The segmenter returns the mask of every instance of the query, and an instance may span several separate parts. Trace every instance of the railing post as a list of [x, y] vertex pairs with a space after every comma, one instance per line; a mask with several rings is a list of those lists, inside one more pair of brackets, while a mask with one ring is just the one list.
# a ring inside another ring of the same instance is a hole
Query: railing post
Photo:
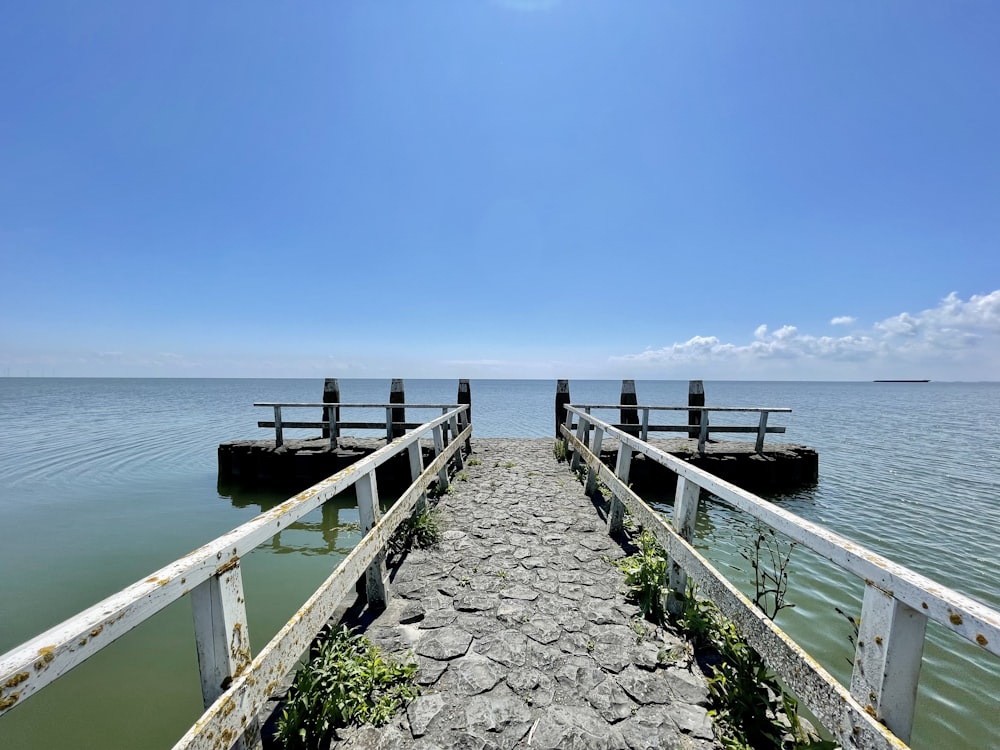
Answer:
[[[472, 419], [471, 404], [471, 389], [470, 380], [466, 379], [460, 379], [458, 385], [457, 404], [468, 404], [468, 409], [463, 413], [460, 425], [463, 429], [470, 424]], [[468, 453], [472, 451], [471, 438], [466, 440], [464, 448]]]
[[[572, 431], [574, 414], [567, 409], [565, 411], [565, 427], [568, 432]], [[570, 447], [569, 441], [566, 439], [567, 450], [570, 450], [570, 459], [575, 455], [575, 448]]]
[[[204, 705], [206, 709], [228, 688], [230, 683], [250, 664], [252, 657], [247, 622], [244, 593], [239, 558], [222, 566], [222, 570], [195, 587], [190, 593], [194, 623], [194, 629]], [[235, 746], [253, 748], [259, 741], [259, 728], [255, 719], [248, 723], [242, 741]]]
[[[703, 407], [705, 404], [705, 396], [703, 380], [689, 380], [688, 407]], [[693, 410], [688, 410], [688, 423], [690, 428], [688, 432], [688, 438], [695, 438], [699, 436], [700, 417], [701, 412]]]
[[764, 410], [761, 411], [755, 447], [755, 452], [758, 454], [762, 454], [768, 419], [768, 412]]
[[643, 409], [642, 421], [641, 436], [642, 441], [648, 441], [649, 422], [650, 414], [650, 409], [647, 407]]
[[[323, 428], [322, 437], [330, 439], [331, 448], [336, 448], [339, 435], [339, 428], [337, 424], [340, 420], [340, 406], [336, 407], [325, 407], [324, 410], [323, 420], [327, 422], [328, 426]], [[323, 396], [323, 402], [328, 403], [340, 403], [340, 398], [339, 381], [335, 378], [326, 378], [324, 383]]]
[[[408, 455], [411, 474], [411, 481], [416, 481], [422, 473], [424, 467], [422, 450], [417, 439], [408, 446]], [[415, 504], [415, 511], [418, 516], [426, 510], [426, 492], [422, 492]]]
[[909, 742], [912, 726], [927, 619], [922, 613], [904, 604], [873, 585], [867, 584], [864, 594], [851, 687], [852, 696], [870, 711], [904, 742]]
[[[578, 419], [576, 435], [577, 439], [585, 444], [586, 444], [585, 436], [587, 435], [588, 425], [587, 420], [584, 415], [578, 415]], [[574, 451], [571, 463], [571, 468], [574, 472], [579, 468], [581, 455], [579, 450]], [[589, 410], [586, 410], [586, 411], [589, 416]]]
[[[367, 534], [376, 524], [381, 516], [375, 471], [371, 470], [362, 476], [355, 484], [358, 503], [359, 515], [363, 534]], [[384, 551], [379, 553], [375, 559], [365, 571], [365, 592], [367, 603], [371, 606], [385, 606], [387, 602], [385, 583], [385, 569], [384, 564], [385, 556]]]
[[386, 438], [388, 444], [393, 440], [393, 415], [394, 409], [391, 407], [386, 407]]
[[[448, 422], [452, 433], [452, 440], [454, 440], [460, 433], [457, 414], [453, 414]], [[464, 469], [464, 460], [462, 454], [462, 450], [458, 448], [453, 455], [454, 460], [456, 465], [456, 469], [460, 471]]]
[[[438, 425], [432, 428], [433, 441], [434, 445], [435, 457], [440, 456], [445, 447], [442, 426]], [[447, 467], [442, 467], [438, 473], [438, 483], [440, 491], [444, 491], [449, 485], [449, 480]]]
[[570, 403], [570, 398], [569, 381], [566, 379], [561, 379], [557, 381], [557, 386], [555, 398], [555, 437], [560, 437], [559, 427], [564, 418], [564, 408], [566, 404]]
[[[591, 451], [597, 458], [600, 462], [600, 454], [604, 431], [603, 427], [595, 427]], [[596, 488], [596, 483], [598, 476], [598, 468], [590, 465], [586, 485], [586, 492], [589, 496]]]
[[635, 381], [631, 379], [623, 379], [622, 384], [620, 398], [620, 405], [624, 407], [620, 409], [620, 421], [622, 425], [639, 425], [638, 410], [623, 408], [628, 405], [635, 405], [638, 403], [636, 394]]
[[274, 409], [275, 439], [275, 448], [283, 446], [283, 433], [281, 413], [281, 407], [276, 405]]
[[[694, 482], [688, 480], [684, 477], [678, 475], [674, 502], [673, 525], [676, 532], [684, 539], [690, 543], [694, 537], [700, 491], [700, 487]], [[669, 570], [669, 581], [668, 606], [674, 611], [685, 594], [687, 583], [687, 573], [671, 558]]]
[[[612, 494], [609, 507], [607, 521], [607, 528], [610, 536], [621, 532], [623, 527], [625, 507], [621, 500], [616, 494]], [[616, 463], [615, 474], [623, 484], [628, 485], [632, 453], [632, 449], [620, 441]]]
[[700, 456], [704, 456], [705, 450], [705, 445], [707, 441], [709, 432], [709, 421], [708, 410], [702, 407], [699, 411], [700, 424], [698, 450]]
[[[396, 408], [392, 410], [391, 421], [393, 423], [390, 430], [390, 441], [395, 438], [405, 434], [405, 408]], [[389, 403], [400, 404], [405, 403], [405, 392], [403, 379], [395, 378], [391, 382]]]

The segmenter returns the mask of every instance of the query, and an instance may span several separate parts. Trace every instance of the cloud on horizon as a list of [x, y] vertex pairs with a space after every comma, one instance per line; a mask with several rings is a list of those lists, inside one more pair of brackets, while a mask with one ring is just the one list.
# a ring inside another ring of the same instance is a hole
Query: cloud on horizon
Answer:
[[[759, 325], [748, 343], [725, 342], [714, 336], [697, 335], [684, 342], [610, 358], [613, 363], [664, 371], [695, 366], [721, 365], [734, 375], [791, 372], [794, 368], [804, 376], [812, 376], [811, 370], [838, 377], [867, 376], [889, 369], [909, 373], [912, 368], [923, 368], [919, 376], [966, 378], [970, 365], [980, 373], [971, 379], [996, 379], [1000, 372], [1000, 293], [999, 289], [984, 295], [974, 295], [964, 301], [953, 291], [935, 307], [913, 314], [904, 312], [842, 336], [815, 335], [800, 331], [796, 326], [786, 325], [772, 332], [766, 325]], [[855, 319], [845, 316], [832, 319], [834, 325], [852, 325]]]

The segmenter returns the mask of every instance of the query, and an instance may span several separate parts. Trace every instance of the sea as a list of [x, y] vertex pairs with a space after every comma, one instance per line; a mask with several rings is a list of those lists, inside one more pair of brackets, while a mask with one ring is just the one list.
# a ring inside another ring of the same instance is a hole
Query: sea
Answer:
[[[9, 650], [287, 498], [288, 493], [219, 484], [216, 449], [221, 442], [272, 437], [255, 423], [271, 415], [253, 402], [314, 402], [322, 400], [322, 379], [102, 379], [0, 378], [0, 654]], [[766, 498], [1000, 611], [1000, 383], [751, 382], [705, 381], [706, 403], [711, 406], [791, 407], [792, 413], [772, 416], [771, 424], [786, 425], [786, 435], [767, 437], [810, 446], [820, 453], [819, 482], [798, 491]], [[202, 712], [190, 603], [185, 597], [0, 718], [0, 747], [4, 750], [171, 747]], [[256, 653], [360, 539], [353, 496], [329, 503], [248, 556], [243, 564], [251, 642]], [[1000, 661], [933, 624], [928, 628], [912, 743], [914, 748], [1000, 748]], [[845, 684], [849, 684], [852, 628], [846, 616], [858, 616], [864, 584], [798, 546], [790, 551], [788, 607], [777, 622]], [[472, 380], [474, 437], [553, 437], [556, 382], [548, 380]], [[753, 521], [709, 498], [702, 502], [696, 545], [746, 592], [753, 586], [744, 555], [756, 534]], [[639, 404], [686, 405], [688, 381], [638, 381], [636, 387]], [[405, 380], [406, 400], [412, 403], [454, 403], [458, 392], [456, 380]], [[339, 379], [342, 402], [388, 402], [390, 380]], [[616, 403], [621, 381], [569, 381], [575, 403]], [[651, 498], [668, 514], [670, 498]]]

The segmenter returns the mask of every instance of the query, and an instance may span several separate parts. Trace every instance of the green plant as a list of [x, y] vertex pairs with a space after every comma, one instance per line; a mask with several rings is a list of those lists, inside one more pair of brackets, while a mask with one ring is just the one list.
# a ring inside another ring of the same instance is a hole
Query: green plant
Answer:
[[436, 547], [440, 542], [442, 531], [438, 513], [426, 508], [424, 511], [413, 515], [401, 524], [391, 539], [388, 546], [391, 551], [397, 553], [414, 548], [425, 549]]
[[763, 529], [758, 527], [751, 546], [740, 552], [741, 556], [749, 562], [754, 573], [754, 583], [755, 591], [754, 602], [769, 619], [774, 620], [781, 610], [796, 606], [785, 601], [788, 584], [788, 567], [796, 542], [782, 542], [771, 528]]
[[336, 728], [356, 724], [384, 725], [400, 709], [417, 696], [419, 690], [412, 681], [418, 666], [414, 663], [400, 663], [383, 655], [380, 649], [363, 636], [343, 627], [323, 634], [313, 649], [310, 660], [300, 668], [284, 702], [275, 738], [284, 748], [312, 750], [327, 745]]
[[644, 530], [639, 537], [639, 551], [631, 555], [613, 561], [614, 565], [624, 573], [626, 583], [630, 589], [633, 598], [646, 618], [657, 623], [662, 623], [665, 617], [664, 588], [668, 582], [669, 568], [665, 552], [650, 532]]
[[467, 471], [463, 470], [456, 475], [456, 480], [461, 481], [468, 481], [469, 476]]
[[446, 494], [453, 494], [454, 489], [452, 484], [445, 484], [440, 481], [437, 481], [428, 487], [427, 494], [429, 498], [436, 499]]
[[558, 462], [564, 462], [567, 457], [567, 445], [565, 440], [561, 438], [557, 438], [554, 443], [553, 448], [553, 453]]
[[479, 458], [473, 457], [466, 461], [467, 465], [472, 466], [478, 466], [482, 464], [482, 462]]
[[683, 609], [674, 622], [703, 656], [704, 668], [708, 675], [709, 691], [720, 742], [728, 750], [745, 750], [767, 748], [775, 750], [790, 746], [799, 750], [833, 750], [837, 745], [808, 734], [799, 718], [797, 701], [784, 691], [759, 654], [745, 640], [731, 621], [724, 617], [711, 602], [697, 597], [694, 585], [689, 583]]

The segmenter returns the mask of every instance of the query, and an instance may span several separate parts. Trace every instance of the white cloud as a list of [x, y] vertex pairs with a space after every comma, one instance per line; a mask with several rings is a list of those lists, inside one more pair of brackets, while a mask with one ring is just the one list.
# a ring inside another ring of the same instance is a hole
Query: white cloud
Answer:
[[852, 316], [839, 316], [831, 319], [831, 325], [850, 325], [855, 323], [856, 319]]
[[[904, 312], [876, 323], [868, 330], [841, 336], [817, 336], [800, 331], [796, 326], [786, 325], [771, 333], [765, 325], [757, 326], [749, 343], [722, 342], [718, 337], [698, 335], [680, 343], [610, 358], [615, 365], [644, 366], [664, 374], [674, 371], [679, 374], [692, 367], [716, 369], [720, 377], [760, 376], [790, 374], [796, 377], [875, 377], [884, 374], [962, 379], [996, 379], [1000, 374], [1000, 289], [962, 301], [953, 291], [935, 307], [913, 314]], [[853, 323], [855, 319], [846, 316], [830, 321], [835, 324]]]

